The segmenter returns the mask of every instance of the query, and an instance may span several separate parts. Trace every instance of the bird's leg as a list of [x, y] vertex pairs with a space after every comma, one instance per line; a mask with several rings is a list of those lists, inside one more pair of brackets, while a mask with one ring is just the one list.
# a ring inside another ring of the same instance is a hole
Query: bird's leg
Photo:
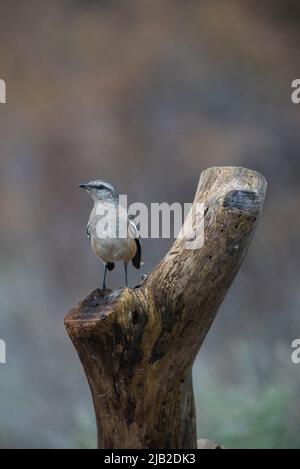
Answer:
[[128, 268], [127, 270], [128, 265], [127, 262], [124, 262], [125, 276], [125, 284], [127, 288], [128, 286]]
[[102, 285], [102, 291], [105, 291], [107, 289], [106, 286], [106, 279], [107, 267], [107, 263], [105, 263], [104, 275]]

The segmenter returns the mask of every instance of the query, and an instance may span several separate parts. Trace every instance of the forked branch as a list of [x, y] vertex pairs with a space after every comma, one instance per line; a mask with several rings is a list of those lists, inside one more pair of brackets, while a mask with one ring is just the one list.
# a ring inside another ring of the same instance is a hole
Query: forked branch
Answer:
[[67, 315], [65, 322], [69, 334], [79, 355], [91, 388], [97, 421], [99, 448], [185, 448], [192, 449], [197, 447], [194, 400], [192, 385], [192, 365], [219, 308], [245, 256], [263, 206], [267, 181], [258, 173], [244, 168], [230, 167], [214, 167], [203, 172], [193, 204], [204, 204], [204, 244], [196, 249], [189, 249], [187, 243], [191, 225], [195, 228], [196, 238], [201, 236], [203, 225], [191, 212], [186, 222], [185, 236], [177, 239], [170, 251], [150, 275], [144, 285], [134, 290], [126, 289], [113, 293], [103, 294], [99, 289], [93, 292]]

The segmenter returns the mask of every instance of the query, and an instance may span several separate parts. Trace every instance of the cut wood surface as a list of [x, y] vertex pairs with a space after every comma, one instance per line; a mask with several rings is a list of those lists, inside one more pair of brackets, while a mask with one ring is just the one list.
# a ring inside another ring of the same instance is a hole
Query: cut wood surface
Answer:
[[94, 291], [67, 315], [65, 321], [68, 333], [78, 353], [91, 388], [97, 423], [99, 448], [138, 448], [161, 449], [180, 448], [193, 449], [197, 448], [195, 409], [192, 382], [192, 366], [220, 306], [245, 256], [263, 205], [267, 182], [259, 173], [244, 168], [232, 167], [212, 167], [202, 173], [193, 205], [204, 204], [204, 244], [197, 249], [187, 249], [191, 226], [194, 226], [196, 236], [201, 236], [202, 222], [191, 212], [185, 223], [186, 229], [183, 237], [177, 239], [169, 252], [149, 276], [144, 284], [136, 289], [124, 289], [113, 292]]

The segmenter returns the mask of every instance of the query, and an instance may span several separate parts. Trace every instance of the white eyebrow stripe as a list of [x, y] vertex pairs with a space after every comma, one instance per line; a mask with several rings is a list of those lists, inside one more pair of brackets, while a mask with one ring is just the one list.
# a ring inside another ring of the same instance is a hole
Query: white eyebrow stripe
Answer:
[[96, 181], [92, 181], [88, 184], [92, 187], [96, 188], [100, 185], [102, 185], [108, 189], [112, 191], [114, 191], [114, 187], [109, 183], [104, 181], [98, 180], [94, 180]]

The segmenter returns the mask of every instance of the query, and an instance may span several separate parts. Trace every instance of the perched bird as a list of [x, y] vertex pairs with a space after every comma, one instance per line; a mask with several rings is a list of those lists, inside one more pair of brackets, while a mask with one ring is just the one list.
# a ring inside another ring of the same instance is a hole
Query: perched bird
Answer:
[[103, 262], [105, 266], [102, 286], [102, 290], [106, 290], [106, 276], [107, 270], [112, 271], [116, 262], [123, 261], [125, 270], [125, 283], [127, 288], [128, 280], [127, 266], [130, 261], [138, 270], [141, 265], [141, 242], [138, 230], [131, 216], [128, 215], [126, 208], [119, 204], [119, 196], [111, 184], [101, 180], [96, 180], [84, 184], [80, 184], [79, 187], [85, 189], [95, 203], [91, 213], [87, 227], [87, 235], [90, 240], [93, 251]]

